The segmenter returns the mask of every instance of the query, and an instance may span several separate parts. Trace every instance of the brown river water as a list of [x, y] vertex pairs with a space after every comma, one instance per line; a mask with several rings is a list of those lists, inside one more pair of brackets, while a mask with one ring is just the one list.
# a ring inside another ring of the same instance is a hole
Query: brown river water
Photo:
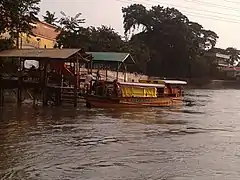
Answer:
[[240, 180], [240, 90], [187, 90], [185, 98], [188, 102], [184, 106], [176, 108], [132, 109], [118, 111], [113, 109], [87, 109], [81, 106], [77, 110], [69, 106], [59, 108], [49, 107], [45, 109], [40, 108], [34, 108], [30, 105], [25, 104], [21, 108], [8, 104], [0, 113], [0, 180], [10, 179], [51, 180], [89, 180], [164, 180], [206, 180], [213, 179]]

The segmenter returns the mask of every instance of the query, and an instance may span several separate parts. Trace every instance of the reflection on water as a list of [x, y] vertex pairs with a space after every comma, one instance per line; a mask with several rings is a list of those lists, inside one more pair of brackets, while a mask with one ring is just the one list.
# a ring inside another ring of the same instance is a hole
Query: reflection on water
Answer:
[[154, 108], [121, 110], [107, 109], [87, 109], [81, 106], [76, 111], [70, 107], [56, 108], [36, 108], [26, 105], [20, 108], [10, 105], [5, 106], [0, 113], [0, 179], [47, 179], [51, 180], [64, 179], [87, 179], [96, 180], [104, 179], [108, 180], [117, 179], [162, 179], [177, 180], [234, 179], [239, 179], [240, 173], [238, 166], [240, 162], [240, 120], [240, 91], [234, 90], [193, 90], [186, 92], [185, 105], [177, 108]]

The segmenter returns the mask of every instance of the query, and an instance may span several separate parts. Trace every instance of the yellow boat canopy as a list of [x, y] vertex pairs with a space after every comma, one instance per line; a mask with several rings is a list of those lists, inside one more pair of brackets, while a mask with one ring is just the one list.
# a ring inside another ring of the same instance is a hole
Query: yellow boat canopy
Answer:
[[157, 97], [157, 88], [163, 88], [166, 86], [163, 84], [157, 84], [139, 83], [133, 83], [125, 82], [121, 82], [119, 83], [121, 87], [122, 97]]
[[122, 88], [121, 86], [122, 97], [157, 97], [157, 88], [151, 87], [145, 87], [129, 86], [123, 86]]

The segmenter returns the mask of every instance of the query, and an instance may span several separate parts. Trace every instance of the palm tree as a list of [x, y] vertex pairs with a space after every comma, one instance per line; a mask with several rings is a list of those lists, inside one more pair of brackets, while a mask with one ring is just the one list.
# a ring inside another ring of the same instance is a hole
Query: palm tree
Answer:
[[55, 13], [56, 12], [52, 13], [48, 11], [46, 11], [46, 15], [44, 16], [43, 17], [45, 22], [50, 24], [55, 25], [55, 23], [57, 20], [56, 16], [55, 18]]
[[74, 16], [76, 17], [71, 17], [66, 15], [63, 11], [59, 12], [61, 13], [63, 17], [58, 21], [61, 26], [61, 29], [65, 31], [69, 31], [73, 32], [77, 31], [81, 27], [80, 24], [85, 23], [85, 19], [79, 18], [82, 14], [83, 13], [79, 13]]

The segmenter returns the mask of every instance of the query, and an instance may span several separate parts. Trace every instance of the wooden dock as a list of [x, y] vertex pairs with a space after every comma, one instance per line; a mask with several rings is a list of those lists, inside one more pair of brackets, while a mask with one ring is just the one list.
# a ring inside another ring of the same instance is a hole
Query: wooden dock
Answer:
[[[77, 107], [79, 100], [80, 96], [84, 91], [81, 86], [81, 81], [82, 83], [80, 68], [82, 63], [86, 64], [91, 61], [87, 59], [81, 53], [81, 49], [17, 49], [13, 50], [9, 50], [0, 52], [0, 58], [15, 58], [16, 61], [19, 61], [19, 71], [11, 74], [0, 73], [0, 106], [4, 106], [4, 92], [7, 90], [16, 90], [16, 95], [17, 103], [20, 107], [25, 98], [24, 94], [28, 94], [31, 98], [33, 100], [33, 104], [40, 100], [43, 106], [47, 106], [49, 103], [53, 103], [54, 105], [58, 106], [65, 102], [70, 103]], [[24, 61], [28, 60], [28, 59], [32, 60], [33, 59], [39, 62], [39, 69], [24, 69]], [[73, 66], [71, 71], [64, 66], [66, 62], [70, 62]]]

